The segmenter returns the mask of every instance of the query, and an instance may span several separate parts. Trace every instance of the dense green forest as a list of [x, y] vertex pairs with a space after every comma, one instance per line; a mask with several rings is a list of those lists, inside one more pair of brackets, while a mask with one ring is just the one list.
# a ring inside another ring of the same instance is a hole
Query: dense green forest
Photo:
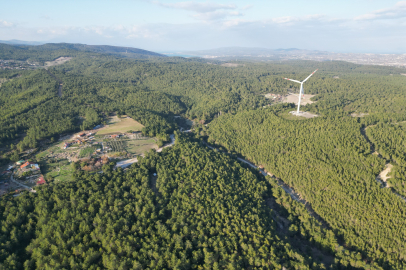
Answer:
[[142, 59], [157, 58], [161, 58], [166, 56], [153, 52], [134, 48], [99, 45], [73, 44], [65, 43], [50, 43], [36, 46], [22, 45], [9, 45], [0, 43], [0, 59], [5, 60], [16, 60], [21, 61], [38, 62], [41, 66], [47, 61], [51, 61], [59, 57], [77, 57], [102, 54], [108, 54], [128, 58]]
[[405, 122], [390, 124], [391, 123], [381, 123], [366, 128], [366, 133], [371, 141], [375, 146], [379, 154], [383, 156], [386, 160], [394, 165], [390, 174], [391, 178], [388, 179], [388, 185], [394, 189], [400, 194], [406, 197], [406, 131]]
[[[46, 139], [54, 141], [61, 136], [75, 131], [91, 129], [102, 122], [112, 113], [127, 114], [144, 125], [143, 135], [169, 139], [168, 134], [177, 133], [176, 146], [161, 153], [149, 152], [128, 170], [114, 169], [114, 164], [104, 165], [103, 172], [94, 174], [77, 170], [71, 181], [53, 183], [37, 188], [37, 193], [24, 193], [16, 198], [6, 194], [0, 200], [0, 269], [284, 269], [404, 269], [406, 265], [406, 203], [399, 195], [405, 196], [406, 166], [406, 78], [404, 69], [385, 67], [364, 66], [341, 62], [284, 61], [280, 62], [238, 62], [238, 67], [225, 67], [218, 61], [165, 57], [143, 50], [104, 46], [90, 46], [79, 44], [47, 44], [40, 46], [20, 46], [0, 45], [0, 58], [43, 63], [65, 55], [73, 58], [67, 62], [54, 67], [23, 70], [0, 70], [0, 148], [3, 164], [18, 160], [24, 150], [37, 147]], [[283, 77], [301, 80], [317, 67], [319, 71], [305, 84], [305, 93], [317, 95], [311, 99], [316, 103], [305, 105], [302, 109], [320, 115], [312, 119], [297, 118], [287, 112], [294, 110], [293, 104], [276, 104], [263, 96], [267, 93], [285, 94], [299, 91]], [[196, 123], [193, 135], [178, 134], [179, 115]], [[266, 177], [236, 160], [239, 155], [260, 166], [277, 178]], [[376, 178], [388, 163], [394, 165], [387, 181], [389, 188], [383, 188]], [[300, 194], [301, 203], [294, 200], [279, 186], [281, 180]], [[207, 150], [206, 141], [225, 152]], [[362, 113], [363, 117], [351, 117], [351, 113]]]
[[[359, 253], [349, 251], [340, 246], [330, 230], [322, 228], [318, 221], [308, 215], [304, 207], [294, 201], [269, 179], [262, 177], [256, 172], [244, 167], [231, 157], [200, 145], [181, 133], [174, 147], [159, 153], [151, 152], [128, 170], [113, 170], [114, 164], [104, 165], [102, 175], [77, 172], [75, 181], [44, 186], [35, 193], [26, 193], [16, 198], [6, 196], [0, 200], [0, 223], [2, 227], [0, 234], [0, 261], [3, 269], [229, 269], [325, 269], [381, 269], [373, 263], [366, 264]], [[276, 227], [276, 221], [285, 221], [290, 228], [285, 233]], [[300, 243], [301, 250], [290, 243]], [[270, 200], [275, 204], [272, 209], [269, 205]], [[312, 256], [315, 251], [319, 256]], [[312, 248], [305, 243], [316, 246]]]
[[[379, 260], [381, 266], [387, 265], [392, 269], [401, 269], [405, 268], [406, 248], [405, 242], [406, 232], [406, 202], [387, 189], [382, 189], [375, 179], [384, 166], [385, 161], [376, 155], [372, 155], [370, 145], [360, 132], [362, 125], [354, 118], [349, 116], [335, 117], [320, 117], [304, 120], [289, 120], [282, 118], [291, 108], [284, 106], [275, 106], [266, 109], [224, 115], [214, 120], [208, 127], [209, 142], [224, 146], [230, 152], [239, 153], [254, 163], [260, 165], [295, 189], [329, 225], [345, 244], [367, 256]], [[402, 153], [402, 149], [395, 146], [399, 151], [393, 153]]]
[[[52, 137], [62, 133], [80, 129], [87, 129], [103, 121], [103, 116], [113, 111], [127, 113], [146, 126], [145, 134], [152, 135], [172, 132], [177, 126], [172, 116], [180, 114], [188, 118], [208, 122], [221, 113], [255, 109], [271, 103], [261, 95], [269, 92], [278, 93], [287, 93], [292, 86], [283, 77], [301, 78], [305, 75], [294, 70], [311, 70], [316, 67], [320, 68], [319, 73], [306, 84], [305, 93], [319, 94], [314, 98], [318, 102], [308, 106], [307, 110], [324, 114], [342, 114], [354, 112], [370, 113], [369, 121], [376, 122], [381, 120], [394, 119], [398, 121], [406, 118], [404, 107], [405, 77], [400, 75], [401, 69], [363, 66], [340, 62], [326, 62], [322, 63], [308, 62], [246, 63], [234, 68], [225, 67], [192, 59], [172, 58], [158, 58], [150, 60], [137, 60], [85, 51], [80, 51], [81, 46], [73, 44], [48, 44], [40, 46], [28, 46], [25, 50], [36, 56], [34, 51], [53, 59], [57, 57], [54, 52], [61, 56], [75, 56], [72, 60], [62, 65], [49, 68], [49, 72], [40, 69], [28, 71], [0, 71], [0, 78], [8, 79], [0, 88], [0, 109], [5, 112], [1, 117], [0, 140], [0, 147], [17, 143], [23, 139], [18, 146], [20, 150], [35, 147], [39, 140]], [[19, 46], [3, 45], [17, 55], [23, 49]], [[61, 99], [57, 95], [59, 81], [63, 83]], [[76, 54], [69, 54], [63, 49], [72, 50]], [[6, 58], [8, 54], [3, 52], [0, 58]]]

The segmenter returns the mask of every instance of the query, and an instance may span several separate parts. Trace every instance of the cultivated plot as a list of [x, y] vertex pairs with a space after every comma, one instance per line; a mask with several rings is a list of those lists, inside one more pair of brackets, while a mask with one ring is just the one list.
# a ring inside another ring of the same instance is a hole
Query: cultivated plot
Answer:
[[125, 133], [131, 130], [132, 131], [141, 131], [144, 126], [130, 117], [124, 117], [120, 118], [116, 116], [114, 116], [110, 118], [107, 126], [101, 129], [97, 132], [97, 135], [102, 135], [120, 133]]

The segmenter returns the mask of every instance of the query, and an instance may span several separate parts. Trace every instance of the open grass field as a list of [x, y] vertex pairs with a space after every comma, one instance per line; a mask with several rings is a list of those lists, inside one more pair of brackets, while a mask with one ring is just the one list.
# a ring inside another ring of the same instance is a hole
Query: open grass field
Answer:
[[59, 160], [59, 161], [52, 163], [45, 163], [41, 164], [41, 170], [46, 179], [54, 178], [55, 181], [64, 181], [72, 179], [72, 175], [74, 170], [70, 163], [66, 160]]
[[89, 156], [91, 156], [93, 152], [97, 151], [95, 150], [101, 148], [101, 145], [91, 145], [93, 146], [86, 147], [80, 150], [79, 157], [81, 158]]
[[144, 126], [138, 122], [128, 117], [119, 118], [116, 116], [114, 116], [109, 119], [108, 126], [105, 127], [101, 129], [97, 132], [97, 135], [103, 135], [120, 133], [124, 133], [130, 130], [135, 131], [141, 131]]
[[67, 181], [72, 179], [72, 175], [74, 170], [70, 164], [55, 168], [55, 170], [48, 172], [44, 177], [49, 179], [50, 177], [54, 178], [54, 181]]
[[127, 152], [135, 154], [140, 155], [150, 150], [151, 149], [157, 149], [158, 147], [156, 143], [156, 140], [152, 138], [144, 140], [135, 140], [127, 141]]

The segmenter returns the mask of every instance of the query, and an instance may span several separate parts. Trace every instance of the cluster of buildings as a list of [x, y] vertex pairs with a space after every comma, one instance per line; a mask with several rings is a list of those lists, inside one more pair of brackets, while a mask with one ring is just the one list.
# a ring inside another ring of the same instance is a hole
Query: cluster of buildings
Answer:
[[19, 167], [17, 171], [15, 173], [18, 177], [22, 177], [31, 182], [36, 184], [37, 185], [45, 184], [46, 183], [44, 178], [42, 174], [41, 175], [40, 167], [39, 165], [33, 162], [21, 160], [16, 163]]
[[38, 170], [40, 169], [38, 164], [28, 161], [26, 162], [22, 161], [18, 161], [17, 164], [18, 165], [20, 165], [20, 169], [23, 170], [27, 171], [28, 170]]
[[0, 58], [0, 69], [21, 69], [23, 70], [35, 67], [37, 66], [36, 64], [32, 64], [21, 61], [7, 60], [1, 60]]
[[123, 135], [121, 134], [114, 134], [109, 136], [111, 137], [109, 138], [116, 139], [114, 138], [119, 138]]
[[64, 145], [63, 149], [67, 149], [69, 147], [74, 144], [78, 144], [79, 145], [85, 142], [88, 142], [93, 140], [94, 138], [94, 133], [90, 133], [92, 132], [86, 134], [85, 132], [78, 134], [74, 140], [73, 141], [65, 142]]

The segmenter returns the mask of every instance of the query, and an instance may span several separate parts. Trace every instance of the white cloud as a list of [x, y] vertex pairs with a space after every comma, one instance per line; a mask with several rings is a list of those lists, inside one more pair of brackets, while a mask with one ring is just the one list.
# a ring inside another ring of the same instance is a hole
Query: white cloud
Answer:
[[164, 7], [171, 8], [180, 9], [202, 13], [214, 12], [220, 10], [230, 10], [230, 9], [234, 10], [237, 8], [235, 4], [231, 5], [220, 4], [208, 2], [201, 3], [192, 1], [182, 2], [172, 3], [168, 4], [157, 1], [153, 1], [153, 3]]
[[315, 23], [313, 22], [327, 24], [333, 21], [337, 22], [338, 20], [326, 17], [326, 16], [319, 14], [313, 14], [315, 15], [310, 15], [299, 17], [288, 16], [275, 18], [271, 19], [270, 21], [279, 25], [288, 25], [310, 23]]
[[355, 20], [360, 20], [358, 21], [365, 20], [374, 20], [389, 19], [393, 19], [406, 18], [406, 1], [401, 1], [396, 3], [393, 7], [385, 9], [378, 10], [374, 12], [362, 15], [355, 18]]
[[13, 23], [2, 20], [0, 20], [0, 26], [7, 27], [11, 27], [15, 25]]
[[253, 7], [253, 5], [247, 5], [243, 7], [242, 6], [241, 10], [247, 10]]
[[225, 18], [233, 16], [243, 16], [243, 14], [237, 11], [230, 11], [232, 12], [221, 10], [217, 10], [217, 11], [201, 13], [198, 13], [192, 16], [195, 18], [204, 21], [209, 21], [225, 19]]
[[[238, 7], [233, 4], [220, 4], [209, 2], [203, 2], [203, 3], [192, 1], [172, 3], [169, 4], [156, 1], [151, 2], [162, 7], [191, 11], [195, 13], [192, 17], [199, 20], [205, 21], [205, 22], [221, 20], [228, 17], [239, 16], [243, 16], [243, 14], [237, 11]], [[242, 9], [247, 9], [251, 6], [247, 6]]]
[[334, 51], [373, 51], [400, 52], [405, 53], [406, 43], [406, 20], [392, 20], [380, 21], [374, 19], [387, 17], [398, 18], [402, 12], [402, 7], [406, 2], [399, 2], [395, 7], [374, 12], [361, 19], [338, 19], [320, 14], [316, 14], [305, 16], [292, 16], [278, 17], [261, 20], [255, 18], [248, 20], [241, 12], [249, 7], [239, 8], [232, 4], [224, 5], [207, 2], [180, 2], [169, 4], [158, 2], [153, 3], [169, 9], [179, 9], [188, 11], [191, 17], [196, 19], [195, 23], [174, 24], [166, 23], [142, 24], [136, 25], [120, 24], [108, 26], [64, 27], [51, 26], [45, 27], [30, 27], [20, 23], [11, 24], [0, 20], [0, 36], [4, 39], [13, 39], [94, 44], [105, 44], [121, 46], [128, 46], [158, 51], [171, 50], [194, 50], [221, 47], [235, 46], [275, 48], [286, 48], [295, 47], [303, 49], [314, 49]]
[[127, 39], [150, 39], [159, 40], [159, 38], [163, 35], [162, 30], [158, 27], [137, 25], [128, 28], [124, 28], [121, 30], [123, 34], [125, 34]]

